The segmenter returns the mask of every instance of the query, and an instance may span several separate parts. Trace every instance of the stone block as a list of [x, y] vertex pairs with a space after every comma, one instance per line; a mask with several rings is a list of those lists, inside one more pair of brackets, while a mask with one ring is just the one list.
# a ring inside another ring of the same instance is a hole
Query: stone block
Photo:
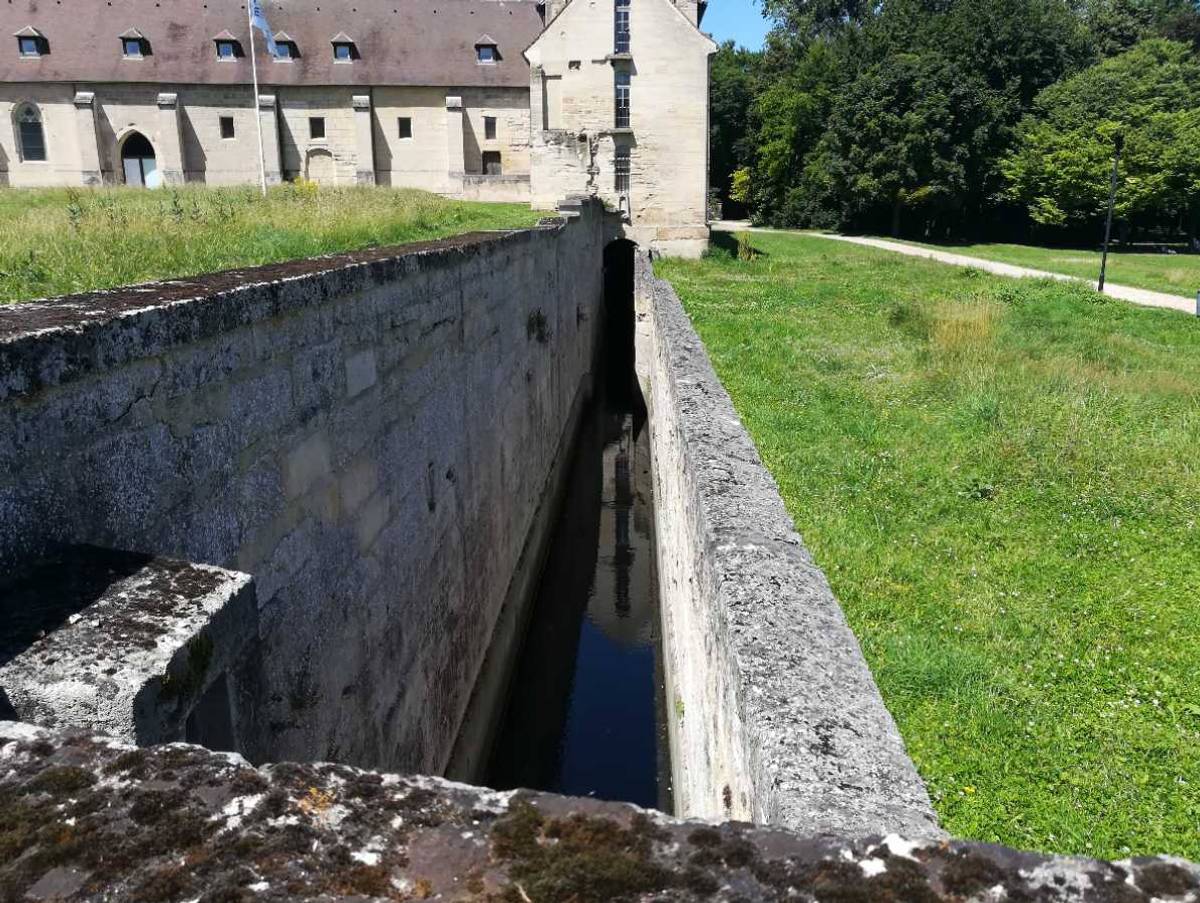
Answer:
[[352, 398], [375, 385], [377, 380], [376, 357], [375, 352], [369, 349], [353, 354], [346, 358], [345, 364], [347, 397]]
[[88, 547], [71, 547], [35, 564], [5, 590], [4, 629], [0, 630], [0, 686], [19, 719], [51, 726], [80, 728], [144, 745], [184, 739], [186, 720], [212, 684], [237, 665], [257, 632], [257, 606], [250, 576], [205, 565]]
[[285, 496], [290, 499], [297, 498], [309, 492], [314, 486], [330, 477], [332, 470], [329, 441], [323, 433], [314, 433], [285, 455], [284, 462], [284, 488]]
[[356, 530], [359, 550], [364, 553], [368, 551], [388, 521], [390, 514], [389, 498], [386, 493], [379, 493], [368, 501], [357, 516]]

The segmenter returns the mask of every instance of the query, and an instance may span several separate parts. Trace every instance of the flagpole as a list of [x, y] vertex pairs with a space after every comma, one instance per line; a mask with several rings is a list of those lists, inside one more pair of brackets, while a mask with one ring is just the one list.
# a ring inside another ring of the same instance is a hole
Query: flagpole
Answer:
[[265, 151], [260, 108], [254, 30], [253, 12], [254, 0], [247, 0], [246, 4], [250, 36], [250, 53], [252, 65], [253, 83], [253, 111], [257, 128], [260, 170], [261, 188], [263, 197], [267, 198], [267, 186], [265, 164]]

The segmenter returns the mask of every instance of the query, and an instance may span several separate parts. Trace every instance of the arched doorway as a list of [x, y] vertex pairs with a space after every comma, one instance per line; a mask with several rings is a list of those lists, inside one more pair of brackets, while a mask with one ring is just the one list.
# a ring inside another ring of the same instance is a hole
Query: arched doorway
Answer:
[[307, 155], [305, 179], [323, 186], [331, 186], [335, 184], [336, 176], [335, 162], [332, 154], [327, 150], [312, 150]]
[[157, 188], [161, 185], [161, 177], [157, 168], [155, 151], [147, 138], [139, 132], [131, 132], [121, 144], [121, 155], [125, 184], [136, 187]]

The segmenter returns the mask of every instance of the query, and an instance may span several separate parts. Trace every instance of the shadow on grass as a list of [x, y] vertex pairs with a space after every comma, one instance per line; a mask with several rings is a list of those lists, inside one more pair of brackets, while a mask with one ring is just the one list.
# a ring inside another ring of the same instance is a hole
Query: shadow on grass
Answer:
[[[746, 241], [749, 242], [751, 233], [747, 232], [715, 232], [711, 232], [710, 248], [710, 255], [719, 258], [728, 257], [735, 260], [739, 259], [739, 236], [747, 236]], [[754, 257], [768, 257], [767, 253], [760, 248], [750, 245], [751, 251]]]

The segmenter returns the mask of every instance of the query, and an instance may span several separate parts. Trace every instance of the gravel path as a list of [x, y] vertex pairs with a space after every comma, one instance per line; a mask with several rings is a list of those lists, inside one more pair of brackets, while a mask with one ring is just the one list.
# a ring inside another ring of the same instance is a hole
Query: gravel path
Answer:
[[[1023, 278], [1044, 278], [1062, 281], [1084, 281], [1075, 277], [959, 254], [931, 249], [877, 238], [849, 236], [807, 231], [797, 231], [792, 233], [861, 245], [958, 266], [972, 267], [1000, 275]], [[1173, 309], [1189, 313], [1197, 313], [1198, 302], [1191, 298], [1122, 285], [1107, 283], [1104, 291], [1106, 295], [1143, 306]], [[719, 231], [744, 231], [750, 227], [744, 222], [725, 221], [713, 224], [713, 228]], [[787, 231], [783, 230], [753, 229], [753, 231]]]

